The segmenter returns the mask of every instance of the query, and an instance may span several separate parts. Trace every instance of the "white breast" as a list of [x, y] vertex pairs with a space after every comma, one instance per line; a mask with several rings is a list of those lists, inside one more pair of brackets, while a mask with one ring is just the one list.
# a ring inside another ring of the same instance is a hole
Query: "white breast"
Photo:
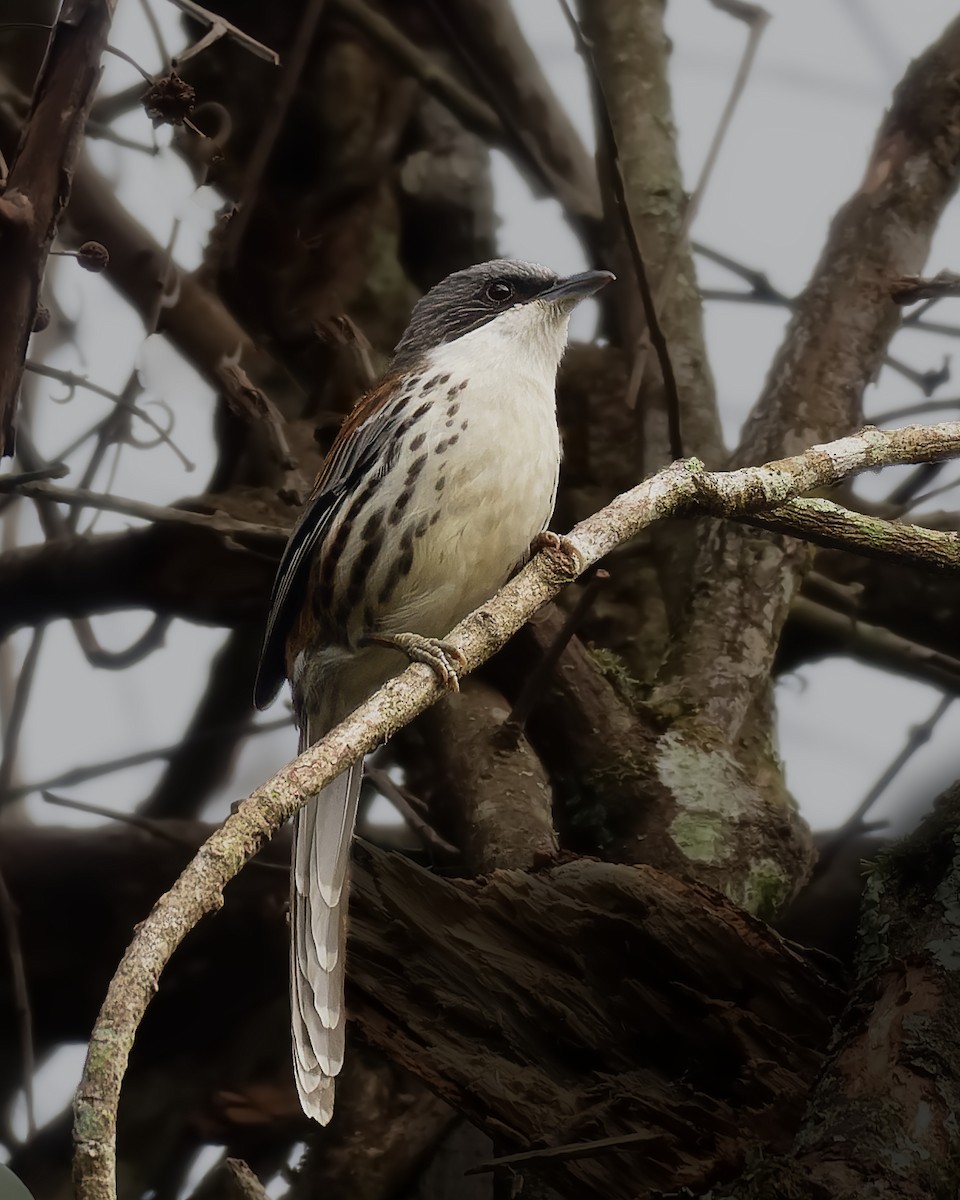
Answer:
[[420, 392], [433, 403], [428, 414], [405, 435], [407, 442], [399, 463], [412, 462], [426, 454], [399, 523], [401, 549], [412, 548], [411, 566], [377, 615], [378, 632], [416, 632], [441, 637], [466, 614], [491, 596], [525, 557], [533, 538], [548, 524], [555, 500], [560, 458], [560, 446], [555, 407], [555, 371], [565, 340], [565, 327], [548, 329], [546, 338], [524, 336], [531, 315], [518, 308], [518, 319], [507, 323], [503, 317], [432, 353], [421, 375]]

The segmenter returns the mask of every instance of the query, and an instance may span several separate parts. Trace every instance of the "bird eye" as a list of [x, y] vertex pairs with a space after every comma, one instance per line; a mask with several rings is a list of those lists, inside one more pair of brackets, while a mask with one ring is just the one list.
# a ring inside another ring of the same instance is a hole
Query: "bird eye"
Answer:
[[486, 286], [485, 293], [486, 299], [492, 303], [498, 305], [502, 305], [512, 299], [515, 293], [514, 287], [506, 281], [502, 280], [497, 280]]

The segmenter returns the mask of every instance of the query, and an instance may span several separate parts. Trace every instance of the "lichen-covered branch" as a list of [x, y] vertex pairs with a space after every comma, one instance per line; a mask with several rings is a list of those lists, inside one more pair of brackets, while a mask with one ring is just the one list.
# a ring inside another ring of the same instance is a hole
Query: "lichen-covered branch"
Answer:
[[[858, 425], [863, 388], [875, 376], [901, 313], [889, 295], [891, 280], [920, 272], [942, 211], [960, 182], [960, 84], [955, 67], [960, 50], [960, 19], [954, 19], [937, 42], [910, 65], [879, 132], [860, 188], [835, 217], [821, 260], [798, 304], [763, 393], [747, 422], [733, 465], [762, 461], [821, 439], [839, 437]], [[783, 625], [810, 559], [806, 546], [793, 540], [719, 523], [709, 529], [699, 552], [688, 604], [663, 671], [659, 702], [685, 709], [727, 743], [735, 745], [753, 705], [766, 687]]]
[[[116, 1117], [120, 1088], [135, 1033], [172, 953], [200, 919], [221, 905], [224, 886], [302, 804], [359, 757], [373, 749], [436, 700], [443, 691], [431, 669], [416, 663], [382, 688], [343, 723], [250, 796], [208, 841], [138, 929], [113, 979], [92, 1036], [76, 1106], [75, 1181], [79, 1200], [113, 1200], [115, 1195]], [[540, 553], [489, 602], [465, 619], [450, 635], [463, 651], [469, 670], [475, 669], [510, 638], [531, 615], [583, 569], [656, 520], [706, 507], [730, 515], [781, 505], [812, 488], [832, 485], [853, 472], [886, 464], [937, 460], [960, 453], [960, 422], [885, 432], [873, 429], [765, 466], [708, 474], [698, 462], [677, 463], [623, 495], [571, 531], [569, 549]]]

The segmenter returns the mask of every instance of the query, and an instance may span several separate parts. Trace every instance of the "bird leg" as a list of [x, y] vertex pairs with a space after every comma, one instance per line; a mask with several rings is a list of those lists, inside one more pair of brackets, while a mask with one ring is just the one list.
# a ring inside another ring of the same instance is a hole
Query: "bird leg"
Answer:
[[395, 648], [403, 653], [412, 661], [426, 664], [432, 668], [445, 687], [454, 692], [459, 692], [459, 671], [466, 668], [466, 659], [459, 647], [447, 641], [412, 633], [403, 633], [394, 635], [367, 635], [361, 640], [365, 643]]

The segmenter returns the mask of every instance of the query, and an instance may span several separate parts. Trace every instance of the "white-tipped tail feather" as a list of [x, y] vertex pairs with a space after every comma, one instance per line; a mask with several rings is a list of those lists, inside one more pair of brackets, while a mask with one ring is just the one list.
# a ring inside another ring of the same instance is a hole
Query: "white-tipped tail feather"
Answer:
[[344, 994], [347, 893], [350, 851], [362, 775], [362, 763], [356, 764], [300, 809], [295, 818], [291, 881], [291, 998], [294, 1071], [301, 1103], [306, 1114], [325, 1125], [333, 1114], [335, 1078], [343, 1064], [345, 1025]]

